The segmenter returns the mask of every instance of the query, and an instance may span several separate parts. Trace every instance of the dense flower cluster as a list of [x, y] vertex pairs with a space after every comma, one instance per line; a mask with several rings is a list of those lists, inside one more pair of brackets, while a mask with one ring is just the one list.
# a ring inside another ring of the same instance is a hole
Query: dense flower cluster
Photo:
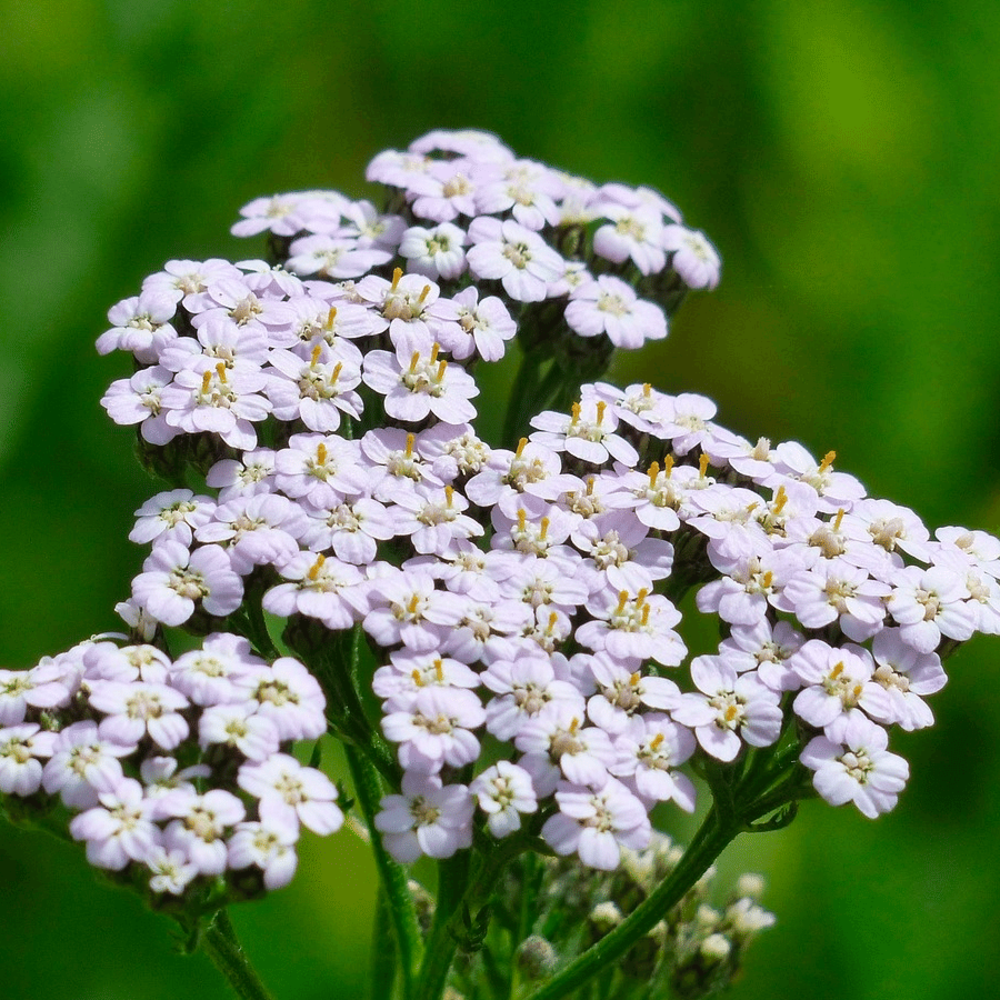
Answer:
[[219, 632], [206, 638], [202, 647], [172, 660], [154, 645], [120, 645], [108, 639], [87, 641], [24, 672], [0, 671], [0, 791], [44, 803], [57, 799], [74, 815], [68, 827], [73, 838], [85, 842], [88, 860], [95, 866], [115, 872], [138, 871], [153, 892], [180, 895], [195, 878], [220, 876], [228, 870], [255, 869], [267, 889], [285, 886], [295, 873], [300, 826], [328, 835], [343, 824], [335, 787], [321, 771], [301, 765], [289, 752], [294, 741], [316, 738], [326, 731], [324, 694], [311, 674], [293, 658], [283, 657], [270, 664], [253, 654], [246, 638]]
[[[130, 351], [140, 368], [111, 387], [102, 402], [116, 423], [137, 425], [145, 444], [202, 463], [206, 486], [160, 492], [139, 510], [131, 539], [153, 546], [122, 610], [136, 637], [154, 641], [161, 625], [238, 632], [247, 606], [290, 621], [290, 636], [362, 629], [375, 660], [370, 679], [403, 778], [374, 820], [396, 858], [447, 857], [471, 844], [477, 823], [499, 839], [530, 825], [556, 852], [605, 870], [651, 842], [650, 809], [665, 801], [693, 811], [696, 789], [680, 767], [690, 760], [731, 762], [747, 751], [798, 738], [818, 794], [875, 816], [892, 808], [908, 776], [907, 762], [888, 751], [888, 727], [921, 728], [933, 720], [924, 698], [945, 684], [941, 657], [977, 631], [1000, 633], [1000, 542], [981, 532], [942, 528], [933, 538], [910, 509], [867, 497], [861, 483], [793, 443], [750, 442], [715, 423], [715, 405], [703, 396], [586, 382], [568, 412], [543, 409], [512, 448], [491, 447], [476, 434], [472, 361], [499, 359], [515, 333], [533, 347], [540, 317], [554, 337], [630, 348], [664, 335], [678, 287], [713, 287], [719, 260], [701, 235], [682, 226], [676, 209], [653, 191], [587, 183], [522, 159], [481, 133], [432, 133], [404, 152], [379, 154], [368, 175], [390, 187], [390, 212], [325, 191], [279, 196], [247, 205], [237, 235], [269, 231], [280, 264], [173, 261], [112, 312], [98, 349]], [[146, 862], [154, 847], [180, 871], [258, 865], [271, 885], [285, 881], [298, 822], [324, 833], [340, 825], [331, 787], [284, 753], [288, 741], [325, 732], [322, 693], [303, 667], [284, 657], [268, 668], [243, 641], [216, 635], [195, 658], [223, 646], [239, 663], [201, 674], [144, 646], [122, 650], [97, 642], [7, 681], [0, 750], [4, 792], [61, 792], [96, 863]], [[204, 756], [227, 753], [228, 768], [194, 772], [209, 792], [184, 783], [160, 801], [117, 758], [146, 752], [165, 774], [195, 744]], [[698, 611], [718, 616], [725, 636], [715, 651], [689, 659], [676, 602], [694, 586]], [[266, 670], [275, 675], [296, 712], [259, 693]], [[67, 726], [53, 709], [82, 713]], [[224, 803], [206, 819], [208, 795]]]

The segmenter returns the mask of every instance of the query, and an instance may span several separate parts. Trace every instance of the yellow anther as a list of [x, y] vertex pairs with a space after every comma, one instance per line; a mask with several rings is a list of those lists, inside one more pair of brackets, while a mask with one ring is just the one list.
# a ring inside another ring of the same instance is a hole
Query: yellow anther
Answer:
[[310, 581], [315, 582], [318, 578], [321, 570], [325, 562], [325, 555], [319, 554], [316, 560], [308, 572], [307, 575]]
[[338, 310], [336, 306], [330, 308], [327, 317], [324, 327], [325, 330], [330, 331], [334, 326]]
[[326, 445], [322, 442], [318, 444], [316, 453], [318, 465], [325, 465], [328, 457], [328, 453]]
[[440, 346], [436, 341], [432, 346], [430, 356], [430, 363], [432, 364], [436, 362], [440, 350]]
[[436, 380], [439, 382], [443, 380], [445, 373], [447, 365], [447, 361], [443, 358], [440, 362], [438, 370], [436, 376]]
[[525, 437], [522, 437], [519, 441], [515, 454], [516, 457], [520, 458], [523, 451], [529, 440]]
[[555, 629], [555, 627], [558, 622], [558, 614], [555, 612], [551, 612], [549, 618], [548, 627], [548, 631], [551, 632]]
[[322, 345], [317, 342], [312, 351], [310, 365], [311, 367], [315, 367], [319, 361], [322, 350]]
[[833, 526], [833, 531], [839, 531], [843, 517], [845, 513], [844, 508], [839, 508]]
[[412, 433], [407, 433], [405, 456], [408, 459], [412, 458], [415, 439], [415, 435]]
[[769, 589], [772, 585], [773, 579], [773, 572], [769, 570], [764, 575], [762, 579], [762, 584], [765, 589]]
[[671, 455], [667, 455], [664, 460], [664, 475], [667, 480], [671, 477], [672, 469], [675, 463], [674, 457]]
[[400, 281], [403, 275], [403, 270], [398, 267], [394, 269], [390, 291], [395, 292]]
[[863, 690], [863, 685], [857, 684], [852, 690], [852, 696], [854, 700], [859, 699], [861, 695]]
[[651, 395], [651, 389], [652, 388], [651, 383], [644, 383], [642, 388], [643, 390], [643, 396], [647, 398]]
[[843, 661], [839, 661], [833, 669], [830, 674], [830, 679], [833, 680], [837, 679], [844, 669], [845, 669]]
[[659, 462], [653, 461], [650, 466], [648, 471], [649, 477], [649, 488], [654, 489], [656, 485], [656, 481], [660, 471]]
[[607, 404], [604, 400], [599, 400], [596, 405], [597, 415], [597, 424], [599, 425], [602, 423]]
[[656, 734], [650, 742], [650, 749], [656, 751], [665, 739], [664, 734], [661, 732]]
[[571, 409], [572, 417], [571, 422], [571, 426], [573, 426], [579, 421], [581, 410], [581, 403], [573, 403]]
[[747, 515], [752, 514], [755, 509], [759, 506], [759, 502], [755, 501], [747, 506], [746, 511]]
[[827, 452], [817, 470], [821, 473], [826, 472], [828, 468], [832, 465], [836, 457], [836, 452], [832, 450]]
[[343, 367], [343, 362], [338, 362], [333, 370], [331, 377], [331, 381], [335, 382], [338, 380]]
[[595, 476], [588, 476], [586, 483], [586, 494], [588, 497], [593, 495], [594, 486], [595, 480]]
[[424, 686], [424, 682], [420, 673], [416, 668], [411, 673], [411, 677], [412, 677], [416, 686], [420, 687]]
[[211, 380], [212, 374], [211, 370], [203, 372], [201, 394], [207, 394]]
[[429, 284], [424, 286], [422, 290], [418, 299], [418, 304], [422, 304], [430, 293], [431, 291], [431, 287]]
[[650, 615], [651, 609], [651, 605], [645, 604], [642, 608], [642, 613], [641, 624], [644, 628], [648, 625], [648, 620]]
[[409, 372], [413, 375], [416, 371], [416, 369], [419, 362], [420, 352], [418, 351], [414, 351], [411, 357], [411, 360], [409, 368]]
[[699, 462], [699, 474], [701, 478], [705, 477], [710, 461], [709, 456], [703, 452], [700, 457]]
[[619, 601], [616, 609], [615, 614], [621, 614], [624, 610], [626, 604], [628, 600], [628, 593], [625, 589], [619, 592]]
[[543, 542], [546, 538], [548, 528], [551, 520], [547, 517], [543, 517], [540, 522], [540, 529], [539, 540]]
[[641, 678], [641, 674], [639, 672], [635, 672], [630, 675], [629, 683], [631, 687], [634, 688], [638, 686], [640, 682]]
[[732, 705], [727, 706], [724, 716], [726, 723], [732, 722], [736, 718], [738, 710], [736, 705]]
[[780, 514], [787, 502], [788, 498], [784, 485], [781, 485], [778, 490], [774, 498], [772, 510], [774, 514]]
[[216, 370], [219, 380], [222, 384], [226, 383], [226, 367], [224, 362], [219, 362], [216, 366]]
[[524, 532], [526, 527], [526, 511], [522, 508], [517, 511], [518, 526], [519, 532]]
[[434, 662], [435, 675], [439, 683], [443, 682], [444, 678], [443, 663], [441, 659], [437, 658]]
[[568, 732], [571, 734], [575, 734], [579, 727], [579, 718], [574, 716], [569, 726]]
[[419, 604], [419, 594], [414, 594], [406, 606], [407, 612], [411, 615], [415, 615]]
[[643, 588], [639, 590], [636, 600], [637, 605], [642, 605], [645, 601], [650, 592], [647, 588]]
[[445, 485], [444, 489], [446, 497], [446, 506], [450, 509], [453, 505], [453, 499], [454, 491], [453, 487], [449, 485]]

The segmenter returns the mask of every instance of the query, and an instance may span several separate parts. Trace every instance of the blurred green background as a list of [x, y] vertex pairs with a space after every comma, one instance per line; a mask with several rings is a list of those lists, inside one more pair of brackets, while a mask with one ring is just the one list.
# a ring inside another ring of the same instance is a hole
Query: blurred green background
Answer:
[[[294, 3], [145, 0], [23, 2], [0, 1], [0, 512], [0, 663], [21, 668], [113, 624], [112, 605], [126, 595], [142, 554], [126, 541], [132, 510], [157, 488], [133, 465], [131, 434], [110, 424], [97, 403], [106, 385], [129, 369], [124, 357], [99, 359], [92, 348], [109, 308], [170, 257], [255, 256], [262, 244], [227, 236], [239, 207], [258, 194], [325, 186], [361, 196], [364, 165], [373, 154], [439, 126], [489, 128], [519, 152], [600, 181], [619, 180], [658, 187], [715, 241], [725, 260], [721, 287], [687, 302], [665, 344], [621, 361], [616, 377], [706, 393], [719, 401], [721, 422], [754, 438], [800, 439], [819, 456], [829, 449], [876, 494], [911, 505], [930, 523], [1000, 529], [1000, 340], [997, 336], [1000, 131], [1000, 7], [953, 0], [802, 4], [781, 0], [692, 1], [610, 6], [605, 0]], [[853, 811], [811, 804], [786, 832], [736, 843], [722, 867], [764, 871], [779, 921], [753, 948], [737, 998], [940, 998], [1000, 995], [1000, 751], [988, 724], [998, 698], [1000, 642], [980, 639], [951, 660], [951, 684], [935, 702], [936, 730], [896, 741], [915, 774], [896, 812], [872, 824]], [[97, 886], [78, 849], [0, 828], [0, 995], [6, 1000], [197, 1000], [227, 995], [208, 961], [174, 954], [166, 923], [126, 895]], [[364, 850], [346, 829], [328, 840], [308, 839], [294, 886], [232, 914], [250, 953], [281, 1000], [361, 996], [373, 899], [372, 871]]]

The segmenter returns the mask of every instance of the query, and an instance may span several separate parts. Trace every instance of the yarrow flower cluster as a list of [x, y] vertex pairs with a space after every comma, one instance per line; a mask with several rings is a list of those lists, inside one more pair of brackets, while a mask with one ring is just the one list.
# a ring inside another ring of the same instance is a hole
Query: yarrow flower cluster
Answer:
[[181, 895], [192, 881], [252, 868], [258, 883], [271, 890], [288, 884], [296, 870], [296, 846], [302, 826], [324, 835], [336, 831], [343, 821], [335, 787], [321, 771], [301, 765], [289, 751], [296, 740], [315, 739], [326, 730], [323, 693], [312, 675], [296, 660], [285, 656], [270, 664], [253, 654], [246, 638], [217, 632], [206, 638], [202, 647], [172, 660], [153, 644], [120, 645], [109, 638], [85, 642], [22, 673], [0, 671], [0, 791], [53, 805], [57, 800], [74, 815], [68, 826], [72, 838], [84, 842], [91, 864], [143, 883], [155, 894]]
[[[891, 728], [924, 729], [934, 720], [925, 699], [946, 684], [942, 660], [977, 632], [1000, 633], [1000, 541], [980, 531], [940, 528], [933, 535], [910, 509], [868, 496], [831, 451], [818, 460], [798, 443], [752, 442], [716, 423], [716, 405], [698, 394], [667, 395], [647, 383], [619, 388], [599, 379], [613, 350], [666, 337], [670, 318], [689, 289], [714, 288], [720, 259], [702, 234], [683, 226], [678, 210], [653, 190], [600, 185], [518, 158], [492, 135], [434, 132], [369, 164], [368, 177], [389, 189], [387, 207], [312, 190], [252, 201], [232, 230], [239, 237], [268, 233], [273, 261], [173, 260], [115, 307], [98, 350], [131, 352], [137, 368], [101, 400], [112, 420], [136, 427], [145, 462], [170, 486], [138, 508], [131, 540], [152, 547], [119, 610], [131, 633], [91, 640], [24, 673], [0, 673], [0, 792], [71, 811], [70, 832], [99, 868], [140, 875], [154, 895], [224, 878], [232, 897], [287, 884], [300, 829], [333, 833], [343, 821], [334, 784], [314, 767], [302, 766], [292, 744], [331, 733], [347, 740], [376, 769], [379, 786], [369, 828], [395, 860], [440, 859], [485, 843], [530, 849], [541, 838], [551, 853], [612, 872], [658, 844], [649, 814], [660, 802], [693, 812], [698, 793], [690, 775], [747, 789], [747, 825], [813, 794], [873, 817], [892, 809], [908, 778], [908, 762], [888, 749]], [[486, 443], [475, 429], [479, 388], [473, 370], [503, 357], [516, 337], [524, 361], [501, 444]], [[698, 612], [719, 619], [722, 640], [693, 656], [682, 634], [681, 598], [693, 588]], [[722, 918], [692, 940], [690, 962], [720, 968], [739, 936]], [[207, 636], [199, 649], [171, 656], [165, 627]], [[768, 924], [750, 901], [725, 918], [731, 927]]]

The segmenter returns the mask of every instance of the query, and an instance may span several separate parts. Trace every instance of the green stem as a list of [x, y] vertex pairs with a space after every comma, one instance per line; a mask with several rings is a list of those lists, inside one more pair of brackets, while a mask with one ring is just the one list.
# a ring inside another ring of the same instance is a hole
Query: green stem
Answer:
[[438, 886], [434, 918], [420, 971], [416, 1000], [437, 1000], [441, 997], [458, 944], [458, 927], [454, 926], [456, 916], [460, 916], [461, 905], [468, 882], [469, 852], [461, 851], [451, 858], [438, 862]]
[[378, 772], [370, 761], [355, 748], [345, 744], [344, 748], [356, 794], [362, 810], [369, 833], [374, 857], [395, 935], [395, 940], [403, 986], [404, 998], [412, 995], [414, 975], [422, 952], [422, 938], [413, 898], [408, 887], [407, 871], [385, 851], [380, 833], [374, 825], [374, 817], [383, 792]]
[[273, 1000], [270, 994], [251, 965], [236, 937], [235, 931], [225, 909], [221, 909], [216, 915], [203, 934], [201, 941], [202, 948], [224, 976], [235, 993], [243, 1000]]
[[734, 814], [725, 823], [713, 807], [686, 852], [668, 877], [619, 925], [531, 995], [527, 1000], [556, 1000], [569, 994], [623, 956], [673, 908], [696, 883], [724, 849], [744, 828], [744, 822]]
[[370, 959], [370, 1000], [391, 1000], [397, 969], [397, 951], [391, 925], [392, 909], [385, 887], [380, 884], [377, 895]]

